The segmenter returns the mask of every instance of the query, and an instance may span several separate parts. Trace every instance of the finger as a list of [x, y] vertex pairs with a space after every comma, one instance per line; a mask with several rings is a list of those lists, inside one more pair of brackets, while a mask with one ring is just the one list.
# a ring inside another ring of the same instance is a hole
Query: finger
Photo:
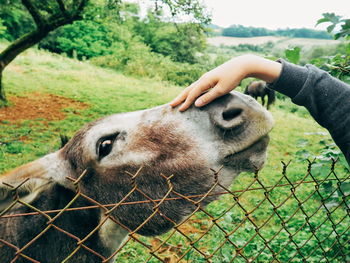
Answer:
[[198, 85], [199, 81], [200, 80], [198, 80], [194, 82], [189, 86], [182, 91], [174, 100], [170, 102], [170, 104], [172, 107], [176, 107], [177, 106], [183, 102], [184, 102], [188, 95], [190, 91], [196, 87]]
[[193, 103], [196, 99], [197, 98], [204, 92], [210, 88], [210, 86], [205, 85], [203, 86], [196, 86], [195, 88], [191, 89], [187, 96], [185, 101], [181, 106], [179, 109], [180, 111], [184, 111], [188, 109]]
[[195, 102], [195, 106], [200, 107], [204, 106], [211, 102], [217, 98], [226, 94], [228, 91], [226, 92], [218, 83], [214, 88], [210, 90], [206, 93], [199, 97]]
[[174, 99], [170, 102], [170, 106], [175, 107], [182, 103], [186, 98], [188, 94], [192, 88], [193, 83], [192, 85], [191, 85], [186, 88]]

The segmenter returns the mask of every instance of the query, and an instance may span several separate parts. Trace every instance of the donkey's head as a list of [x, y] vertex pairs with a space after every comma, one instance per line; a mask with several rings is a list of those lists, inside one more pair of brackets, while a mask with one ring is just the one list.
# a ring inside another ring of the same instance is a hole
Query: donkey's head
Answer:
[[[0, 182], [3, 194], [2, 199], [7, 201], [4, 183], [16, 185], [27, 178], [31, 179], [21, 187], [26, 202], [32, 202], [46, 189], [55, 183], [74, 191], [73, 183], [66, 177], [77, 178], [85, 171], [85, 175], [80, 179], [80, 191], [101, 204], [115, 204], [122, 200], [126, 202], [144, 201], [138, 204], [119, 206], [110, 214], [125, 227], [144, 235], [154, 235], [164, 233], [196, 208], [191, 201], [180, 197], [184, 195], [189, 196], [202, 195], [210, 191], [216, 192], [219, 187], [213, 187], [216, 181], [213, 170], [217, 171], [221, 169], [217, 178], [221, 185], [228, 186], [241, 171], [253, 171], [261, 168], [265, 161], [268, 139], [267, 135], [273, 124], [272, 116], [252, 98], [237, 92], [233, 92], [202, 108], [191, 108], [183, 113], [166, 105], [148, 110], [113, 115], [96, 121], [85, 126], [60, 150], [19, 168], [0, 177]], [[149, 219], [157, 203], [148, 200], [160, 200], [165, 197], [176, 197], [169, 201], [165, 200], [161, 202], [156, 213]], [[201, 204], [206, 204], [214, 199], [207, 197]]]

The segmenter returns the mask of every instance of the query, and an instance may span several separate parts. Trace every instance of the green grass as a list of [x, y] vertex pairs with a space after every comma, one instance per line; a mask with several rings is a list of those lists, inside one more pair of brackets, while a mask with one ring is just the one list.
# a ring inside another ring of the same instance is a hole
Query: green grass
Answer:
[[[79, 115], [73, 114], [72, 109], [64, 109], [68, 117], [61, 121], [52, 121], [45, 125], [41, 121], [29, 120], [19, 124], [1, 124], [0, 129], [0, 142], [7, 142], [0, 149], [0, 173], [41, 156], [58, 148], [59, 144], [59, 134], [72, 136], [83, 124], [109, 114], [145, 109], [170, 101], [181, 89], [166, 83], [148, 79], [139, 79], [125, 76], [111, 70], [103, 69], [81, 62], [32, 49], [27, 51], [6, 68], [4, 75], [4, 83], [7, 96], [15, 96], [35, 92], [55, 94], [87, 103], [91, 106], [87, 110], [78, 111]], [[18, 139], [25, 135], [28, 139], [24, 143]]]
[[[39, 120], [27, 120], [16, 124], [0, 121], [0, 174], [59, 148], [59, 134], [72, 135], [85, 123], [108, 114], [144, 109], [168, 102], [183, 89], [157, 80], [127, 77], [116, 72], [48, 53], [32, 49], [19, 56], [4, 72], [4, 83], [8, 96], [17, 96], [34, 92], [55, 94], [87, 103], [89, 108], [82, 110], [65, 109], [67, 116], [64, 120], [45, 123]], [[282, 166], [281, 161], [292, 162], [288, 168], [288, 178], [292, 181], [299, 181], [307, 174], [307, 160], [318, 156], [322, 157], [313, 171], [316, 177], [322, 178], [329, 173], [329, 162], [326, 157], [330, 155], [340, 156], [341, 160], [335, 171], [340, 176], [346, 174], [346, 165], [344, 157], [338, 154], [327, 131], [315, 123], [304, 109], [294, 105], [287, 99], [278, 101], [272, 109], [276, 124], [271, 134], [271, 140], [268, 152], [269, 157], [265, 167], [260, 173], [259, 178], [264, 186], [274, 185], [281, 177]], [[245, 218], [242, 209], [238, 209], [236, 201], [229, 194], [217, 201], [208, 206], [207, 211], [215, 217], [220, 217], [219, 225], [228, 232], [232, 231], [237, 224], [243, 223], [241, 227], [229, 240], [241, 247], [252, 237], [250, 244], [245, 247], [244, 253], [251, 256], [256, 251], [263, 249], [260, 263], [272, 256], [264, 249], [262, 240], [257, 237], [253, 238], [256, 229], [251, 222], [242, 223]], [[208, 233], [195, 246], [209, 253], [216, 252], [212, 262], [229, 262], [234, 254], [233, 246], [226, 241], [218, 251], [216, 250], [225, 238], [223, 233], [215, 224]], [[193, 249], [189, 250], [189, 241], [176, 231], [168, 242], [168, 248], [160, 257], [170, 257], [178, 253], [187, 253], [183, 260], [191, 262], [205, 262], [202, 256]], [[147, 250], [138, 243], [133, 241], [122, 250], [119, 258], [124, 262], [142, 262], [150, 256]], [[264, 191], [250, 191], [240, 196], [239, 203], [247, 210], [253, 209], [264, 197]], [[295, 247], [287, 244], [288, 234], [284, 231], [272, 241], [271, 246], [275, 249], [285, 245], [286, 249], [281, 255], [282, 261], [288, 260], [289, 253], [295, 253]], [[262, 224], [273, 211], [266, 201], [251, 215], [255, 223]], [[232, 186], [232, 190], [240, 190], [252, 183], [254, 187], [259, 187], [252, 174], [242, 174]], [[205, 213], [198, 213], [192, 221], [191, 226], [197, 229], [207, 229], [213, 224]], [[280, 218], [274, 216], [262, 230], [265, 237], [272, 237], [280, 227]], [[271, 198], [278, 204], [291, 193], [290, 186], [271, 192]], [[287, 202], [279, 211], [286, 219], [297, 207], [295, 202]], [[305, 221], [305, 216], [299, 211], [287, 227], [294, 230]], [[295, 193], [301, 200], [315, 189], [313, 183], [302, 187]], [[320, 203], [319, 199], [312, 197], [304, 205], [311, 213]], [[307, 240], [310, 230], [306, 226], [295, 238], [301, 242]], [[311, 219], [311, 224], [316, 224], [326, 216], [323, 209]], [[315, 239], [311, 239], [305, 249], [306, 253], [317, 247]], [[338, 223], [346, 210], [341, 209], [331, 217]], [[322, 229], [325, 237], [332, 230], [331, 225], [327, 224]], [[191, 239], [199, 238], [200, 233], [190, 233]], [[153, 239], [141, 238], [144, 242], [150, 243]], [[164, 239], [173, 232], [160, 237]], [[154, 257], [149, 262], [158, 262]], [[280, 183], [287, 183], [285, 179]], [[316, 254], [315, 261], [319, 260]], [[238, 257], [237, 262], [242, 262]], [[347, 219], [345, 226], [349, 224]], [[235, 205], [233, 209], [228, 208]]]

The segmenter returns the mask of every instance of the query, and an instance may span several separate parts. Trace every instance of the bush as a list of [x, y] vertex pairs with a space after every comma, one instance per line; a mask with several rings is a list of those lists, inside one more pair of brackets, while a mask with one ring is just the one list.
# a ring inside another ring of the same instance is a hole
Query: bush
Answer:
[[108, 29], [103, 25], [94, 21], [88, 20], [84, 20], [82, 21], [77, 21], [70, 25], [60, 28], [52, 33], [44, 40], [40, 43], [39, 47], [57, 53], [64, 53], [71, 57], [75, 56], [80, 59], [85, 58], [90, 58], [105, 55], [109, 53], [109, 48], [112, 43], [112, 39], [108, 33]]
[[222, 34], [223, 36], [240, 37], [247, 37], [270, 36], [280, 36], [298, 38], [313, 38], [326, 39], [330, 39], [331, 37], [327, 32], [323, 31], [316, 30], [303, 28], [293, 29], [283, 29], [271, 30], [264, 28], [248, 27], [240, 25], [233, 25], [223, 29]]
[[95, 64], [99, 66], [111, 68], [127, 74], [136, 76], [154, 78], [170, 82], [179, 85], [187, 85], [198, 79], [206, 70], [197, 64], [193, 64], [173, 62], [170, 58], [162, 55], [151, 52], [150, 47], [146, 46], [145, 44], [134, 39], [131, 43], [130, 41], [127, 46], [119, 45], [114, 46], [113, 54], [97, 57], [91, 60], [93, 64]]
[[171, 23], [166, 23], [149, 15], [149, 21], [145, 22], [143, 21], [136, 24], [135, 29], [135, 33], [141, 37], [143, 42], [149, 46], [150, 46], [152, 51], [170, 57], [173, 61], [194, 64], [198, 62], [198, 58], [197, 54], [203, 51], [206, 47], [206, 39], [201, 28], [193, 24], [179, 24], [176, 26]]
[[[346, 41], [343, 46], [338, 46], [338, 53], [334, 55], [329, 55], [324, 57], [316, 58], [311, 62], [321, 68], [327, 71], [332, 75], [346, 82], [350, 83], [350, 42]], [[327, 28], [328, 33], [334, 33], [334, 39], [344, 38], [346, 40], [350, 40], [350, 19], [344, 19], [343, 17], [335, 15], [334, 13], [324, 13], [322, 18], [318, 20], [317, 25], [323, 23], [330, 23]]]
[[[187, 85], [194, 81], [205, 72], [204, 66], [199, 65], [201, 52], [205, 46], [205, 36], [198, 25], [190, 24], [183, 24], [175, 25], [164, 21], [154, 13], [149, 12], [147, 18], [142, 21], [138, 13], [137, 5], [133, 4], [125, 7], [120, 17], [110, 14], [97, 16], [89, 15], [86, 19], [61, 28], [53, 33], [41, 43], [39, 47], [57, 53], [64, 53], [71, 57], [75, 57], [79, 59], [89, 59], [97, 65], [114, 69], [130, 75], [154, 78], [171, 82], [180, 85]], [[91, 6], [92, 10], [97, 7]]]

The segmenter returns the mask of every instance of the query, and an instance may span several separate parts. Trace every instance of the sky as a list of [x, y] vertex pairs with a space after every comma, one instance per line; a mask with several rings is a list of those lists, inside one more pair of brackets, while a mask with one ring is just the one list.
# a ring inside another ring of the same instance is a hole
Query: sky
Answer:
[[212, 15], [212, 23], [223, 27], [227, 27], [233, 24], [240, 24], [245, 26], [264, 27], [269, 29], [286, 28], [300, 28], [325, 29], [327, 24], [315, 27], [317, 20], [322, 17], [322, 13], [329, 12], [333, 12], [338, 15], [344, 16], [344, 18], [350, 18], [350, 0], [263, 0], [201, 0], [205, 3]]

